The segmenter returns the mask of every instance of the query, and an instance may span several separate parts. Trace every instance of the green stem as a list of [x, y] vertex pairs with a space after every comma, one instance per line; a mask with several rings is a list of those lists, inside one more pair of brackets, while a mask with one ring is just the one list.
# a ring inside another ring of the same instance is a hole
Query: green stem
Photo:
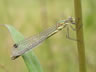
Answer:
[[85, 55], [84, 41], [83, 36], [83, 28], [82, 17], [82, 13], [81, 0], [74, 0], [75, 16], [76, 22], [76, 28], [77, 30], [76, 31], [77, 41], [78, 39], [77, 44], [78, 51], [79, 61], [79, 72], [86, 72], [86, 68]]

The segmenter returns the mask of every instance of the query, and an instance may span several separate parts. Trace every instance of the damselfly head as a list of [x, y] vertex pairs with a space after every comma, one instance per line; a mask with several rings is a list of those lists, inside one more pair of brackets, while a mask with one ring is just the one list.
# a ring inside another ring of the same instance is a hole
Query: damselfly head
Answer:
[[73, 17], [69, 17], [67, 21], [72, 24], [75, 24], [75, 19]]

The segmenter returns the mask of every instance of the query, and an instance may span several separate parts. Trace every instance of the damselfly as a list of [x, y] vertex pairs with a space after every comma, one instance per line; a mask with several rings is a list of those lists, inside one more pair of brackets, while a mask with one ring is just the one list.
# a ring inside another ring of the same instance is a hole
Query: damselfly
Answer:
[[44, 31], [31, 37], [25, 39], [13, 45], [12, 57], [11, 57], [13, 60], [17, 58], [26, 52], [27, 52], [33, 48], [40, 44], [45, 40], [55, 34], [59, 31], [66, 27], [68, 26], [66, 25], [70, 25], [73, 30], [72, 24], [75, 24], [75, 20], [71, 17], [72, 18], [67, 18], [69, 19], [59, 21], [54, 25], [50, 27]]

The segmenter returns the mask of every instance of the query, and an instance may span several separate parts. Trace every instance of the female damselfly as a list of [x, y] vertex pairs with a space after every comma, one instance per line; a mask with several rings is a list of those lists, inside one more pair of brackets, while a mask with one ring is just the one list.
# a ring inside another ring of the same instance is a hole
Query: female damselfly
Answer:
[[71, 17], [65, 20], [58, 21], [55, 25], [52, 26], [42, 32], [40, 32], [40, 33], [35, 35], [28, 38], [26, 38], [23, 40], [13, 45], [12, 57], [11, 57], [13, 60], [17, 58], [26, 52], [27, 52], [33, 48], [40, 44], [45, 40], [58, 32], [64, 28], [68, 26], [66, 25], [70, 25], [72, 28], [73, 30], [72, 24], [75, 24], [75, 20]]

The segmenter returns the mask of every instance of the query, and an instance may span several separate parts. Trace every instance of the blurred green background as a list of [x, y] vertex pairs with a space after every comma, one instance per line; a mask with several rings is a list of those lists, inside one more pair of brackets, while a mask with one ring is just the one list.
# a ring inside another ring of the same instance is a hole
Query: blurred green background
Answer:
[[[68, 18], [69, 16], [73, 16], [74, 18], [74, 1], [72, 0], [0, 0], [0, 24], [9, 24], [13, 26], [19, 31], [26, 37], [28, 37], [42, 31], [52, 25], [56, 23], [57, 21]], [[40, 63], [43, 68], [44, 72], [79, 72], [78, 67], [78, 57], [76, 45], [76, 42], [68, 39], [66, 39], [66, 29], [64, 29], [58, 33], [47, 40], [42, 43], [44, 44], [42, 44], [37, 47], [33, 49], [40, 62]], [[96, 26], [95, 22], [96, 14], [96, 1], [94, 0], [82, 0], [83, 21], [84, 25], [84, 36], [86, 51], [86, 63], [87, 71], [90, 72], [96, 72]], [[14, 43], [10, 35], [10, 34], [6, 28], [2, 26], [0, 26], [0, 72], [28, 72], [28, 71], [25, 64], [24, 63], [23, 59], [21, 57], [13, 61], [10, 57], [11, 56], [11, 52], [12, 46]], [[75, 38], [75, 31], [74, 33], [71, 29], [70, 34], [71, 32], [71, 37]]]

